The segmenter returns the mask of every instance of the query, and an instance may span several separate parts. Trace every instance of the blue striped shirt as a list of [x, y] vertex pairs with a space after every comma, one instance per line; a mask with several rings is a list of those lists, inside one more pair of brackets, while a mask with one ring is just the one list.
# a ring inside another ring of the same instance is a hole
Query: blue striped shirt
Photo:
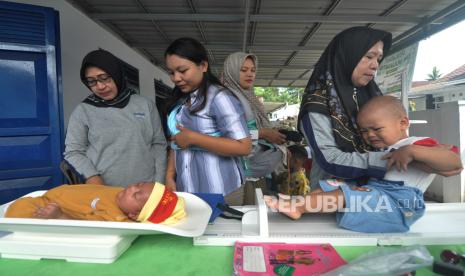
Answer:
[[[239, 188], [243, 181], [242, 166], [239, 157], [232, 157], [220, 156], [214, 153], [202, 150], [188, 149], [175, 150], [175, 158], [177, 190], [187, 192], [218, 193], [225, 195]], [[250, 135], [247, 126], [243, 109], [238, 99], [234, 97], [230, 91], [212, 85], [208, 88], [206, 105], [203, 109], [195, 113], [190, 113], [201, 101], [200, 96], [197, 95], [197, 91], [190, 94], [192, 106], [183, 105], [177, 116], [177, 120], [179, 124], [191, 130], [205, 134], [220, 132], [222, 137], [238, 140], [246, 138]]]

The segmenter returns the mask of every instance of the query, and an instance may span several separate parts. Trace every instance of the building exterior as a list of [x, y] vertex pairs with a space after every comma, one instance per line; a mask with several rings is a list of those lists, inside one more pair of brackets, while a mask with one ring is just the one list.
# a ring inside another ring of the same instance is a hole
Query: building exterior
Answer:
[[435, 81], [429, 81], [413, 82], [412, 87], [409, 93], [410, 109], [412, 111], [416, 111], [428, 109], [438, 109], [442, 103], [453, 102], [461, 100], [465, 100], [465, 64]]
[[269, 105], [268, 111], [266, 107], [265, 110], [267, 114], [270, 121], [279, 121], [288, 120], [286, 119], [297, 117], [300, 108], [300, 104], [293, 104], [289, 105], [287, 102], [285, 103], [274, 103], [278, 105], [272, 106]]

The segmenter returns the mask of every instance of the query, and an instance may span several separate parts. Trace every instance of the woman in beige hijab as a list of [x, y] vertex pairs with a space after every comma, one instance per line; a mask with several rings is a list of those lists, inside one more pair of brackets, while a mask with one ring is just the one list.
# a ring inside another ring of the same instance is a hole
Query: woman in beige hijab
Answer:
[[246, 159], [246, 171], [247, 181], [245, 187], [245, 191], [244, 204], [254, 204], [254, 187], [261, 187], [263, 190], [266, 186], [264, 177], [270, 175], [283, 160], [283, 151], [278, 149], [278, 145], [283, 145], [286, 141], [286, 136], [276, 129], [272, 128], [271, 124], [266, 115], [263, 105], [255, 94], [253, 85], [255, 80], [257, 67], [257, 58], [255, 55], [241, 52], [236, 52], [229, 55], [224, 62], [223, 80], [223, 84], [238, 97], [242, 104], [244, 109], [248, 126], [251, 133], [254, 147], [251, 154]]
[[236, 52], [229, 55], [226, 59], [224, 63], [223, 80], [223, 84], [233, 92], [242, 101], [244, 97], [249, 106], [244, 107], [246, 111], [247, 120], [255, 119], [258, 132], [258, 138], [266, 140], [267, 142], [279, 145], [285, 143], [285, 135], [281, 133], [276, 129], [272, 128], [270, 122], [265, 114], [263, 105], [255, 94], [253, 85], [255, 80], [258, 61], [256, 55], [240, 52]]

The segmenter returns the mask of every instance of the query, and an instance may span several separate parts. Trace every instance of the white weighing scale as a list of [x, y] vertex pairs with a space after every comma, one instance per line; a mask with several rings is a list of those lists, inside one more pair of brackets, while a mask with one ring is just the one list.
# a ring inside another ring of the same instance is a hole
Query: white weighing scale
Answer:
[[[5, 211], [12, 202], [0, 206], [0, 257], [6, 258], [29, 259], [33, 260], [48, 259], [64, 259], [69, 262], [112, 263], [129, 247], [138, 235], [170, 234], [188, 237], [193, 237], [201, 235], [207, 226], [212, 210], [208, 204], [196, 196], [188, 193], [178, 192], [177, 194], [185, 199], [187, 217], [175, 225], [166, 225], [147, 223], [118, 222], [71, 220], [4, 218]], [[37, 191], [24, 196], [38, 197], [46, 191]]]
[[300, 243], [329, 243], [335, 246], [366, 246], [389, 245], [406, 245], [421, 244], [425, 245], [444, 244], [465, 244], [465, 204], [459, 203], [438, 203], [426, 204], [426, 211], [423, 217], [413, 224], [409, 232], [405, 233], [360, 233], [338, 228], [334, 214], [305, 214], [298, 220], [293, 220], [282, 214], [270, 211], [265, 204], [261, 190], [257, 189], [256, 206], [233, 207], [245, 213], [241, 221], [230, 219], [217, 218], [214, 223], [209, 224], [203, 235], [194, 238], [194, 245], [223, 246], [233, 246], [235, 241], [252, 242], [277, 242]]

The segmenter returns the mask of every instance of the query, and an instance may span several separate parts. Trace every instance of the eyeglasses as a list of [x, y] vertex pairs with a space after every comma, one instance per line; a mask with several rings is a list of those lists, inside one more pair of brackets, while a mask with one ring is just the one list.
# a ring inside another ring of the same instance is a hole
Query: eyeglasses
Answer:
[[99, 82], [103, 84], [108, 84], [112, 79], [112, 77], [110, 75], [106, 74], [99, 74], [101, 75], [97, 75], [96, 78], [93, 78], [89, 77], [84, 79], [85, 84], [89, 87], [92, 87], [98, 84], [96, 83]]

